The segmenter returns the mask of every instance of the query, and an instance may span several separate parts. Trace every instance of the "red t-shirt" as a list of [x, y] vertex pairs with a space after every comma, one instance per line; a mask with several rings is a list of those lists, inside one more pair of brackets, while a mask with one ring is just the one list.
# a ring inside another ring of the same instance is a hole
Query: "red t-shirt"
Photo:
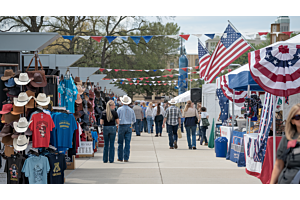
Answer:
[[55, 126], [51, 116], [45, 113], [40, 113], [32, 115], [32, 119], [31, 117], [32, 122], [29, 126], [29, 127], [32, 132], [32, 147], [34, 148], [45, 147], [49, 147], [50, 139], [50, 132]]

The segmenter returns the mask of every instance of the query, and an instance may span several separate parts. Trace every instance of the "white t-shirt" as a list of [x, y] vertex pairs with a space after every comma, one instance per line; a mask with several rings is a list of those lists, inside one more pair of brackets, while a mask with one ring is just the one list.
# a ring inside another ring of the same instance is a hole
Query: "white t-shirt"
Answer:
[[[208, 118], [206, 117], [210, 115], [206, 112], [201, 112], [201, 118]], [[202, 121], [201, 119], [200, 126], [202, 126]]]

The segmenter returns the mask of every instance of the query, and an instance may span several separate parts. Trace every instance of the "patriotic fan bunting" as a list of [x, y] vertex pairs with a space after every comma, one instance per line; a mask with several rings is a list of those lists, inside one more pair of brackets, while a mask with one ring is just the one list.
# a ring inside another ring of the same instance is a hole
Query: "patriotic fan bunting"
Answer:
[[248, 56], [250, 68], [250, 73], [254, 80], [261, 88], [267, 92], [277, 96], [286, 97], [300, 92], [300, 45], [295, 45], [280, 43], [280, 44], [270, 47], [265, 48], [255, 51], [249, 53]]

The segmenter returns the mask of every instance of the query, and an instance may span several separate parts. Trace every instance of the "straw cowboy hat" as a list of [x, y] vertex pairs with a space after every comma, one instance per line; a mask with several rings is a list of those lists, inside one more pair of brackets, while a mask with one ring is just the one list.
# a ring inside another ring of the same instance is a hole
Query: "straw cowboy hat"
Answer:
[[27, 85], [32, 79], [29, 78], [27, 73], [20, 73], [19, 78], [14, 78], [15, 83], [18, 85]]
[[120, 97], [120, 99], [122, 103], [123, 104], [127, 105], [131, 103], [132, 99], [131, 101], [131, 98], [126, 95], [122, 96], [124, 97]]
[[23, 92], [19, 94], [18, 97], [19, 98], [14, 98], [14, 105], [20, 107], [24, 106], [29, 102], [32, 97], [31, 95], [29, 98], [26, 92]]
[[18, 122], [13, 122], [13, 125], [16, 132], [21, 133], [25, 132], [28, 128], [30, 124], [33, 121], [28, 122], [26, 118], [25, 117], [21, 117]]
[[13, 139], [13, 143], [14, 149], [18, 151], [22, 151], [26, 149], [28, 145], [29, 141], [29, 137], [28, 139], [25, 135], [19, 135], [18, 138]]
[[4, 71], [4, 74], [1, 78], [2, 81], [6, 81], [14, 76], [15, 74], [12, 69], [8, 69]]
[[168, 101], [169, 103], [173, 105], [176, 104], [175, 99], [171, 99], [171, 101]]
[[47, 106], [50, 102], [50, 97], [46, 97], [46, 94], [44, 93], [39, 93], [37, 97], [38, 98], [34, 98], [37, 104], [41, 106]]

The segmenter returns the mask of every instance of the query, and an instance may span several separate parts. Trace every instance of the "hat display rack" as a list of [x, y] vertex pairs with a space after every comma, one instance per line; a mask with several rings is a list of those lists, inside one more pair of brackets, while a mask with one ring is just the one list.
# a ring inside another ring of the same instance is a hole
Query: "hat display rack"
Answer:
[[[15, 74], [12, 69], [5, 70], [4, 74], [1, 79], [6, 87], [4, 90], [7, 94], [8, 97], [6, 101], [3, 102], [2, 110], [0, 112], [2, 115], [1, 122], [5, 124], [0, 133], [0, 137], [4, 138], [5, 137], [4, 141], [7, 141], [7, 145], [4, 147], [9, 147], [13, 149], [13, 151], [8, 151], [4, 154], [1, 154], [2, 157], [6, 158], [10, 156], [12, 152], [19, 153], [23, 153], [25, 156], [25, 150], [29, 144], [29, 140], [31, 136], [29, 126], [31, 121], [28, 122], [26, 118], [26, 110], [29, 108], [36, 108], [40, 107], [42, 110], [42, 106], [47, 106], [50, 102], [50, 97], [46, 97], [46, 96], [43, 92], [43, 88], [47, 83], [45, 77], [45, 73], [37, 52], [35, 52], [25, 72], [22, 73], [19, 71]], [[34, 71], [29, 71], [29, 68], [33, 61], [35, 59], [35, 67]], [[39, 71], [38, 67], [38, 62], [42, 68]]]

